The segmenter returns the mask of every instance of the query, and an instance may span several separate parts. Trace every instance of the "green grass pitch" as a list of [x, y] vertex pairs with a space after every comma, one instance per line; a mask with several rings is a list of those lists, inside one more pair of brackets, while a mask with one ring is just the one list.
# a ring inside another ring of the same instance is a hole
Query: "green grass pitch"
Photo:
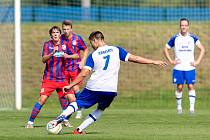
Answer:
[[[100, 119], [94, 124], [87, 129], [87, 134], [83, 136], [77, 135], [72, 135], [73, 128], [68, 128], [64, 127], [63, 132], [59, 135], [51, 135], [47, 134], [46, 129], [46, 123], [55, 118], [60, 112], [58, 103], [53, 99], [49, 99], [49, 101], [43, 108], [41, 112], [35, 122], [36, 127], [33, 129], [28, 129], [24, 128], [26, 124], [29, 115], [31, 111], [29, 108], [22, 111], [0, 111], [0, 139], [2, 140], [6, 139], [25, 140], [38, 140], [43, 139], [48, 140], [61, 140], [65, 139], [78, 140], [78, 139], [83, 140], [209, 140], [210, 136], [210, 126], [209, 128], [210, 121], [209, 117], [210, 113], [207, 109], [198, 109], [195, 115], [190, 116], [187, 108], [182, 115], [177, 115], [175, 108], [157, 108], [155, 109], [138, 107], [134, 105], [129, 101], [125, 104], [119, 100], [114, 101], [110, 108], [106, 110]], [[76, 127], [83, 121], [74, 118], [74, 114], [71, 119], [71, 123]], [[83, 111], [84, 115], [85, 116], [92, 111], [94, 107]]]

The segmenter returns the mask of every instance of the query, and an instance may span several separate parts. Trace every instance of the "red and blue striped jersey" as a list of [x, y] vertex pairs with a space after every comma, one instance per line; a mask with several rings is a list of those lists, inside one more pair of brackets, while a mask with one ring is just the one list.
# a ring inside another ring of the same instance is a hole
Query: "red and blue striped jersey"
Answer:
[[[62, 55], [63, 52], [66, 52], [66, 45], [61, 43], [58, 46], [58, 50], [46, 63], [45, 69], [44, 71], [43, 80], [48, 80], [58, 82], [64, 82], [65, 80], [65, 61], [63, 56]], [[52, 41], [52, 40], [47, 41], [49, 42], [45, 42], [43, 48], [42, 53], [42, 57], [46, 55], [48, 55], [53, 52], [55, 46]]]
[[81, 61], [80, 51], [82, 50], [84, 51], [87, 47], [81, 36], [78, 35], [73, 33], [71, 37], [71, 38], [66, 39], [63, 34], [61, 37], [61, 41], [65, 43], [63, 44], [66, 44], [67, 48], [67, 54], [72, 55], [70, 54], [75, 54], [75, 53], [79, 55], [79, 58], [75, 60], [74, 60], [70, 58], [69, 58], [65, 60], [66, 66], [66, 71], [69, 71], [74, 72], [74, 71], [79, 69], [79, 64], [77, 63]]

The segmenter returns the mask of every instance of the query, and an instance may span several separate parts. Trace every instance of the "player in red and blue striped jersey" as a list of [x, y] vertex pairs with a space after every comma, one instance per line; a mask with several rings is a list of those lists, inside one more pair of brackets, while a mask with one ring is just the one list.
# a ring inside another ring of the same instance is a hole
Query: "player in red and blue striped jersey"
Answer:
[[[66, 67], [65, 74], [66, 72], [66, 77], [69, 83], [71, 83], [77, 76], [80, 72], [84, 65], [87, 57], [88, 55], [88, 49], [86, 45], [81, 36], [77, 35], [78, 34], [73, 33], [72, 28], [72, 22], [69, 20], [64, 20], [62, 24], [62, 28], [64, 33], [61, 37], [61, 40], [67, 44], [67, 48], [68, 48], [67, 54], [72, 54], [76, 53], [77, 54], [79, 58], [77, 59], [70, 59], [72, 58], [66, 59]], [[74, 96], [73, 94], [67, 95], [71, 100], [69, 101], [71, 102], [75, 101], [75, 95], [79, 94], [80, 90], [80, 86], [82, 82], [81, 83], [74, 87], [75, 94]], [[82, 117], [82, 113], [81, 110], [78, 110], [77, 113], [76, 118], [78, 118], [78, 119]], [[83, 55], [81, 58], [80, 52], [83, 51]]]
[[34, 106], [26, 128], [33, 128], [34, 126], [34, 121], [38, 114], [52, 92], [56, 90], [58, 94], [59, 98], [59, 99], [63, 101], [61, 105], [64, 110], [67, 106], [69, 102], [65, 102], [64, 94], [62, 90], [62, 87], [69, 84], [67, 83], [65, 76], [65, 59], [68, 58], [73, 58], [76, 56], [72, 55], [68, 55], [66, 54], [67, 50], [67, 48], [64, 43], [63, 45], [60, 39], [61, 34], [61, 30], [58, 26], [53, 26], [49, 31], [50, 37], [51, 35], [51, 40], [45, 42], [43, 47], [42, 54], [42, 62], [46, 64], [44, 72], [42, 84], [40, 92], [40, 96], [38, 101]]

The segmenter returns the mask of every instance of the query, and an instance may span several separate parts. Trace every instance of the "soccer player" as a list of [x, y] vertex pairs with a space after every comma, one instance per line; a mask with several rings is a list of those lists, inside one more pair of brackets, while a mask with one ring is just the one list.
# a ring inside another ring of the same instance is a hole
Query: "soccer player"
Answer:
[[140, 64], [150, 64], [159, 65], [165, 67], [167, 64], [163, 61], [147, 59], [139, 56], [133, 55], [129, 53], [121, 47], [111, 46], [107, 45], [104, 40], [104, 35], [99, 31], [95, 31], [90, 34], [89, 39], [92, 46], [95, 51], [89, 55], [87, 59], [86, 64], [79, 75], [77, 77], [69, 86], [66, 86], [62, 89], [66, 92], [72, 88], [85, 78], [90, 75], [91, 75], [90, 79], [87, 81], [87, 85], [77, 98], [75, 102], [70, 103], [66, 110], [64, 110], [62, 114], [55, 120], [53, 121], [53, 125], [57, 126], [57, 124], [62, 122], [65, 117], [72, 114], [79, 108], [88, 108], [92, 106], [97, 103], [98, 103], [97, 109], [88, 115], [81, 125], [74, 130], [73, 134], [84, 134], [83, 130], [100, 118], [100, 117], [105, 109], [110, 106], [111, 103], [117, 94], [118, 74], [120, 67], [120, 61], [128, 61]]
[[[75, 54], [74, 53], [78, 54], [78, 59], [74, 59], [68, 58], [66, 60], [66, 71], [65, 69], [66, 78], [68, 81], [70, 83], [75, 80], [76, 77], [79, 73], [83, 67], [87, 58], [88, 54], [88, 49], [86, 45], [81, 36], [77, 35], [78, 34], [73, 33], [72, 28], [72, 22], [69, 20], [64, 20], [62, 23], [62, 29], [64, 33], [61, 38], [62, 41], [66, 42], [67, 46], [69, 49], [71, 54]], [[81, 81], [80, 84], [76, 85], [73, 89], [75, 92], [75, 95], [74, 94], [69, 94], [67, 95], [70, 100], [69, 102], [75, 102], [75, 96], [76, 94], [76, 97], [79, 93], [80, 91], [80, 87], [81, 83], [82, 83]], [[81, 109], [78, 109], [76, 116], [77, 120], [78, 119], [82, 118], [82, 113]], [[80, 51], [83, 51], [83, 55], [81, 59]]]
[[[65, 44], [61, 44], [60, 38], [61, 36], [61, 30], [58, 26], [53, 26], [49, 31], [50, 37], [51, 35], [51, 40], [45, 42], [43, 47], [42, 54], [42, 62], [46, 64], [44, 72], [42, 84], [40, 92], [40, 96], [37, 103], [35, 103], [34, 107], [33, 107], [31, 115], [28, 122], [26, 126], [26, 128], [33, 128], [34, 126], [34, 121], [43, 106], [52, 92], [56, 90], [58, 94], [59, 98], [64, 98], [64, 94], [62, 90], [62, 86], [69, 85], [65, 78], [65, 63], [64, 59], [67, 58], [74, 58], [78, 57], [74, 54], [70, 55], [66, 54], [67, 48], [66, 46], [65, 48]], [[65, 106], [67, 106], [62, 108], [65, 109], [68, 105], [68, 101], [67, 104], [61, 104], [61, 106]]]
[[[196, 95], [194, 87], [194, 85], [196, 81], [196, 66], [200, 63], [202, 58], [203, 58], [205, 50], [203, 46], [199, 40], [198, 37], [190, 33], [189, 32], [189, 21], [187, 18], [183, 18], [181, 19], [180, 20], [180, 33], [177, 34], [172, 37], [165, 46], [164, 53], [169, 62], [173, 65], [174, 65], [173, 74], [173, 83], [177, 85], [176, 91], [175, 92], [177, 107], [177, 112], [178, 114], [182, 114], [182, 93], [185, 82], [186, 83], [188, 87], [189, 94], [190, 110], [189, 110], [192, 115], [195, 111], [194, 107], [195, 105], [195, 101]], [[196, 60], [194, 60], [194, 51], [196, 45], [200, 49], [200, 53]], [[174, 48], [175, 57], [176, 58], [172, 59], [169, 53], [170, 48]]]

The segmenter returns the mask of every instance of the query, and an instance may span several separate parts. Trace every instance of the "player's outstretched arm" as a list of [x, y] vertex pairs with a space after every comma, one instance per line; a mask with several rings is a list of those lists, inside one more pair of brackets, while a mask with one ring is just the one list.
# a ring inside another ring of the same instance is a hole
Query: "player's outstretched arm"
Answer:
[[76, 78], [70, 85], [66, 86], [63, 87], [63, 92], [65, 92], [69, 90], [76, 85], [86, 78], [89, 74], [90, 76], [91, 71], [89, 69], [83, 68], [79, 74]]
[[83, 52], [83, 55], [80, 63], [79, 64], [80, 69], [82, 69], [85, 64], [86, 60], [88, 56], [89, 51], [87, 47]]
[[167, 66], [167, 63], [163, 61], [157, 60], [148, 59], [143, 57], [130, 54], [128, 60], [128, 61], [141, 64], [150, 64], [159, 65], [163, 67]]

